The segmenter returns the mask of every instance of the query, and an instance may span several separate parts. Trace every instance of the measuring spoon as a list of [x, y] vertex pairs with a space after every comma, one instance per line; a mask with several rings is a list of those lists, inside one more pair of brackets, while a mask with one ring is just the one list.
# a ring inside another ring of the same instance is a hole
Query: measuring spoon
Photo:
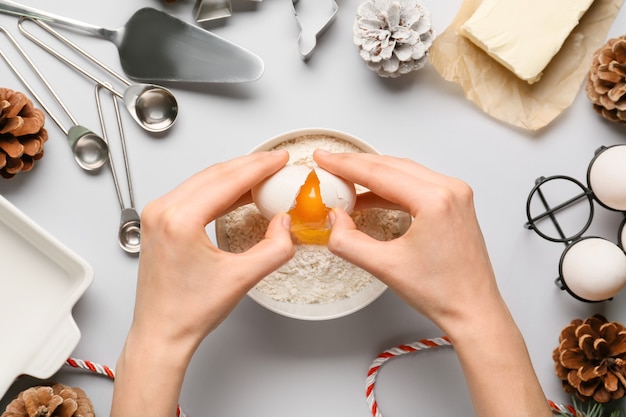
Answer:
[[[49, 53], [64, 63], [122, 99], [132, 118], [144, 129], [151, 132], [162, 132], [170, 128], [174, 123], [178, 114], [178, 105], [174, 94], [166, 88], [155, 84], [133, 84], [127, 79], [122, 76], [45, 23], [35, 19], [26, 17], [20, 17], [18, 24], [19, 31], [30, 40]], [[28, 20], [33, 22], [63, 43], [94, 63], [127, 86], [123, 94], [114, 89], [111, 85], [100, 80], [93, 75], [64, 56], [24, 29], [23, 20]]]
[[[111, 155], [110, 148], [108, 154], [109, 162], [116, 192], [121, 211], [121, 216], [118, 234], [118, 240], [121, 247], [125, 252], [133, 254], [138, 253], [140, 249], [140, 217], [135, 208], [133, 188], [131, 178], [124, 132], [120, 115], [119, 107], [115, 96], [111, 94], [112, 97], [121, 145], [129, 195], [130, 207], [125, 207], [114, 163]], [[104, 119], [100, 97], [100, 92], [101, 88], [106, 88], [106, 85], [97, 84], [95, 88], [95, 96], [97, 108], [103, 136], [107, 142], [106, 124]]]
[[47, 80], [22, 48], [13, 37], [5, 28], [0, 26], [0, 31], [6, 36], [45, 85], [72, 122], [73, 126], [69, 129], [66, 129], [34, 90], [7, 56], [0, 49], [0, 55], [23, 84], [44, 109], [66, 136], [73, 153], [74, 159], [82, 169], [88, 172], [96, 172], [108, 161], [108, 146], [105, 140], [85, 127], [79, 125]]

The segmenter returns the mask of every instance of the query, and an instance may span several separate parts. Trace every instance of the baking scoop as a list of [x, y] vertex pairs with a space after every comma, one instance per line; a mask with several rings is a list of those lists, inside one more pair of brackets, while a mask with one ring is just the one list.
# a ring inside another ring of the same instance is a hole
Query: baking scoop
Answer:
[[[110, 68], [48, 25], [35, 19], [20, 17], [18, 24], [18, 28], [23, 35], [50, 54], [80, 73], [117, 96], [123, 99], [126, 108], [133, 119], [144, 129], [151, 132], [161, 132], [170, 128], [174, 123], [178, 114], [178, 103], [172, 92], [164, 87], [153, 84], [134, 84]], [[123, 93], [113, 89], [112, 85], [100, 80], [92, 74], [82, 68], [26, 30], [23, 25], [24, 20], [29, 20], [37, 25], [75, 51], [99, 66], [127, 86]]]
[[53, 14], [7, 0], [0, 0], [0, 13], [29, 17], [78, 30], [112, 42], [117, 46], [122, 68], [129, 77], [139, 81], [155, 83], [164, 82], [187, 82], [194, 83], [241, 82], [254, 81], [262, 75], [264, 68], [263, 61], [255, 54], [202, 28], [190, 24], [162, 11], [148, 7], [137, 10], [122, 27], [112, 30]]

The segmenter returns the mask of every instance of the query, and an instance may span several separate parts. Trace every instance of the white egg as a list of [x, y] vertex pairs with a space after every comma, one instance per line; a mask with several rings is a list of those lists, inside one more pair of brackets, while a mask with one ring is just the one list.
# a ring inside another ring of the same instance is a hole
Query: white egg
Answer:
[[603, 301], [611, 298], [621, 290], [626, 283], [626, 255], [619, 247], [606, 239], [593, 237], [583, 239], [569, 246], [562, 258], [560, 267], [561, 276], [568, 289], [579, 297], [589, 301]]
[[589, 186], [598, 200], [607, 207], [615, 210], [626, 211], [626, 145], [615, 145], [605, 149], [598, 154], [593, 161], [589, 169], [588, 176]]
[[[287, 165], [280, 170], [260, 183], [252, 189], [252, 199], [262, 214], [268, 219], [272, 219], [277, 213], [289, 211], [294, 205], [296, 197], [312, 169], [303, 165]], [[320, 182], [320, 192], [323, 204], [329, 208], [341, 208], [349, 213], [353, 210], [356, 199], [356, 193], [354, 184], [336, 176], [325, 170], [315, 166], [315, 172]]]

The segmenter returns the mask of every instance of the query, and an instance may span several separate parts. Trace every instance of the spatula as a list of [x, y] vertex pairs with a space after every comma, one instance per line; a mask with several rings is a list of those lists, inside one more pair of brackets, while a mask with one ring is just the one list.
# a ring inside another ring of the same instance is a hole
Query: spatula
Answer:
[[162, 11], [152, 8], [143, 8], [134, 13], [124, 26], [114, 30], [103, 28], [46, 12], [7, 0], [0, 0], [0, 13], [34, 18], [74, 29], [111, 41], [117, 46], [122, 68], [129, 77], [138, 81], [154, 83], [165, 82], [213, 83], [230, 82], [243, 82], [256, 80], [262, 75], [264, 67], [263, 62], [258, 56], [239, 46], [197, 26], [190, 24]]

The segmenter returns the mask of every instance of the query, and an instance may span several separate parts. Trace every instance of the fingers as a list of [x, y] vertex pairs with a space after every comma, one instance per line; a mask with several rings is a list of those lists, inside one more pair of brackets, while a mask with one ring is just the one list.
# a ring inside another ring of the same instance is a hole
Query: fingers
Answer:
[[402, 210], [403, 208], [397, 204], [392, 203], [371, 192], [366, 192], [357, 195], [357, 198], [354, 209], [355, 211], [373, 208], [379, 208], [393, 210]]
[[439, 181], [438, 175], [414, 162], [391, 157], [363, 153], [347, 154], [331, 154], [317, 150], [314, 155], [316, 162], [323, 168], [334, 174], [347, 180], [364, 186], [383, 199], [400, 206], [414, 213], [415, 197], [425, 192], [432, 186], [434, 182]]
[[[390, 169], [394, 172], [421, 178], [426, 181], [437, 183], [446, 177], [412, 160], [390, 156], [367, 153], [332, 153], [322, 150], [317, 150], [314, 154], [314, 158], [317, 163], [325, 169], [337, 175], [370, 188], [369, 184], [385, 183], [384, 181], [380, 181], [377, 176], [367, 170], [372, 169], [378, 171], [385, 171]], [[359, 181], [355, 181], [358, 177]]]
[[331, 213], [332, 230], [327, 246], [330, 251], [336, 255], [355, 265], [359, 266], [373, 275], [384, 280], [386, 274], [390, 271], [387, 267], [387, 260], [380, 254], [387, 253], [389, 242], [379, 241], [358, 230], [352, 219], [344, 210], [338, 209], [333, 209]]
[[176, 209], [179, 215], [192, 223], [207, 224], [221, 213], [225, 212], [240, 201], [246, 201], [249, 190], [260, 181], [282, 168], [288, 160], [289, 156], [286, 151], [275, 151], [254, 153], [231, 160], [213, 165], [187, 179], [172, 191], [161, 198], [160, 203]]
[[223, 211], [225, 212], [220, 213], [218, 217], [226, 214], [240, 207], [253, 202], [252, 195], [251, 191], [247, 191], [246, 193], [241, 196], [225, 210]]
[[250, 279], [250, 286], [254, 285], [261, 279], [275, 270], [294, 256], [295, 250], [295, 246], [292, 240], [290, 232], [290, 216], [285, 213], [280, 213], [272, 219], [268, 226], [264, 239], [242, 254], [246, 258], [244, 262], [240, 258], [235, 260], [239, 266], [248, 270], [245, 276]]

